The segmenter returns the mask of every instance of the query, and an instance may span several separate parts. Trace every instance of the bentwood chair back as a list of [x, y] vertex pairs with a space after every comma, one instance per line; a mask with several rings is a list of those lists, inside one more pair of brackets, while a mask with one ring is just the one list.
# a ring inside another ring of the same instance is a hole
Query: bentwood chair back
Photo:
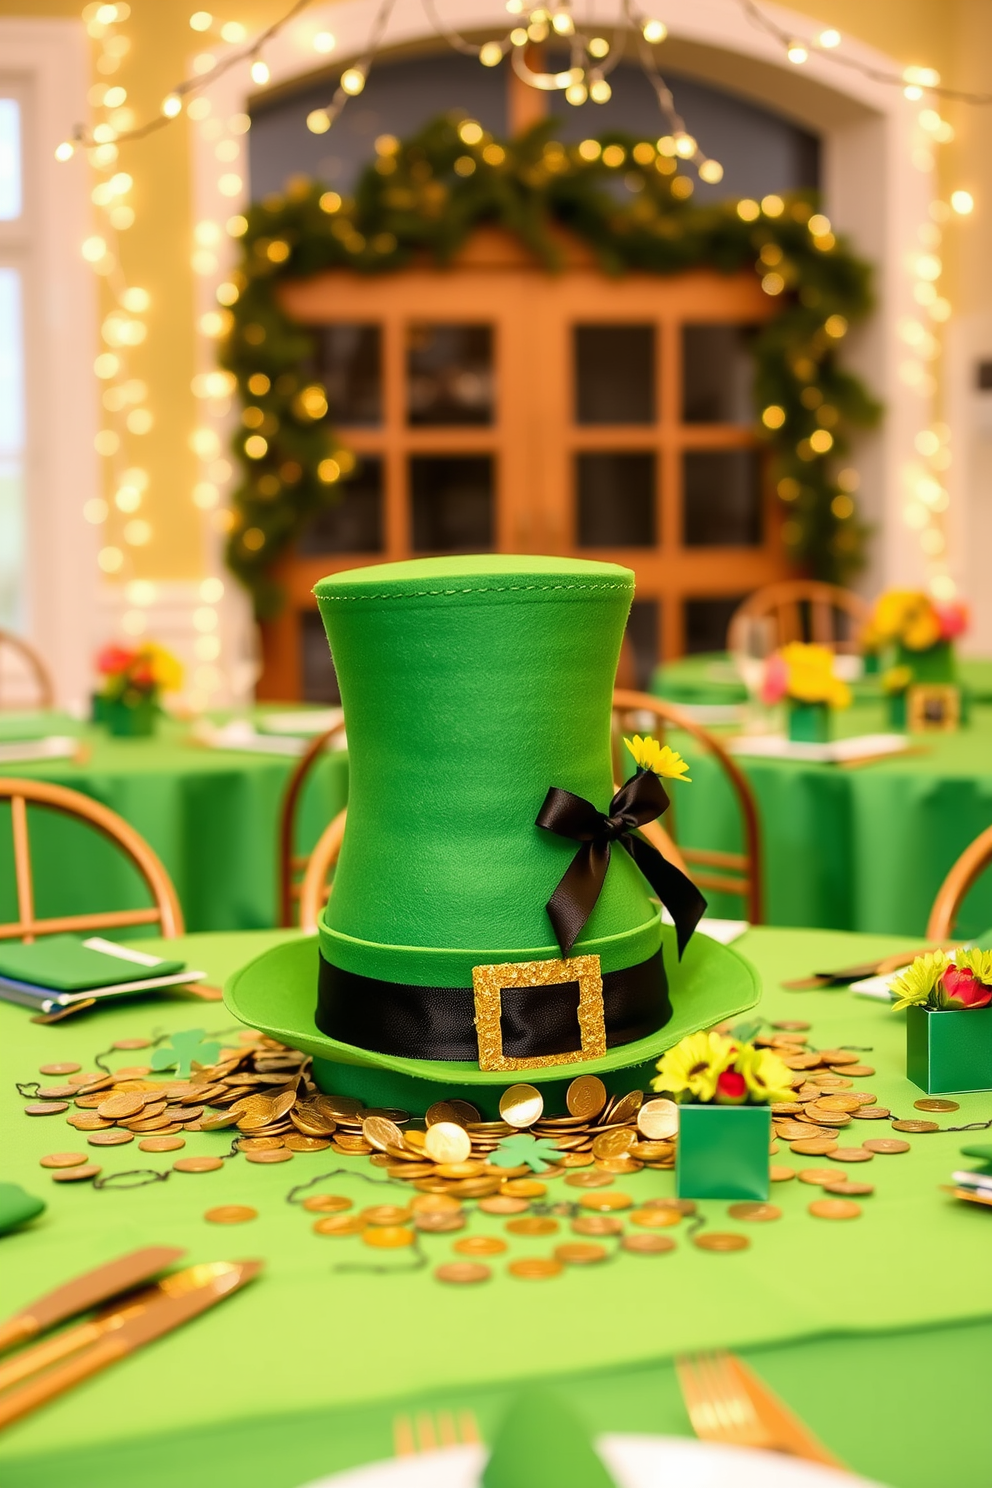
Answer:
[[[34, 779], [0, 778], [0, 802], [10, 802], [17, 905], [17, 920], [0, 924], [0, 940], [19, 939], [29, 943], [39, 936], [86, 930], [100, 930], [158, 924], [163, 938], [173, 938], [184, 934], [182, 910], [170, 879], [158, 856], [133, 827], [117, 814], [93, 799], [67, 788]], [[152, 895], [153, 904], [143, 909], [113, 910], [39, 919], [36, 913], [28, 818], [28, 805], [78, 820], [110, 841], [132, 862]]]
[[279, 924], [288, 928], [295, 924], [294, 906], [301, 893], [300, 875], [305, 871], [309, 860], [307, 856], [296, 853], [297, 815], [302, 794], [313, 770], [326, 749], [345, 735], [345, 724], [341, 722], [325, 732], [315, 736], [293, 770], [288, 782], [281, 806], [278, 833], [279, 891]]
[[334, 817], [325, 829], [307, 861], [303, 878], [299, 888], [300, 916], [300, 929], [311, 934], [316, 930], [319, 913], [332, 891], [328, 881], [328, 875], [338, 859], [344, 834], [347, 811], [345, 807]]
[[51, 709], [54, 705], [54, 689], [51, 677], [43, 660], [34, 648], [22, 638], [10, 632], [0, 629], [0, 709]]
[[732, 616], [728, 629], [727, 648], [732, 653], [746, 650], [745, 635], [749, 621], [765, 619], [771, 620], [775, 647], [799, 641], [811, 641], [841, 653], [856, 653], [859, 649], [859, 638], [870, 618], [870, 606], [860, 595], [844, 588], [815, 580], [800, 579], [778, 582], [761, 588], [744, 600]]
[[967, 893], [985, 869], [992, 865], [992, 825], [986, 829], [964, 850], [947, 875], [936, 896], [930, 915], [926, 931], [927, 939], [943, 943], [949, 941], [954, 934], [956, 920]]
[[[627, 772], [622, 737], [624, 732], [649, 731], [663, 743], [666, 728], [673, 728], [689, 734], [711, 754], [726, 777], [735, 797], [741, 815], [745, 852], [737, 853], [691, 848], [679, 843], [682, 862], [672, 858], [700, 888], [738, 896], [743, 898], [746, 918], [752, 924], [763, 923], [762, 864], [761, 830], [757, 806], [750, 784], [719, 739], [674, 705], [648, 694], [617, 689], [613, 699], [615, 774], [621, 780]], [[665, 823], [674, 841], [675, 830], [670, 811]], [[653, 824], [641, 831], [650, 842]], [[644, 715], [651, 715], [647, 724]]]

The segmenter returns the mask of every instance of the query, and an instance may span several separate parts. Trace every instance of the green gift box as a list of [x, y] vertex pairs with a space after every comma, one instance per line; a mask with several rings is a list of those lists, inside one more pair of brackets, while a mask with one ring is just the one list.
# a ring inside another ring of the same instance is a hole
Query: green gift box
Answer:
[[823, 702], [800, 702], [790, 700], [788, 707], [788, 736], [790, 741], [808, 743], [824, 743], [830, 740], [830, 714], [828, 705]]
[[984, 1008], [931, 1010], [913, 1005], [906, 1009], [907, 1076], [912, 1082], [928, 1094], [992, 1090], [992, 1004]]
[[768, 1106], [732, 1106], [713, 1104], [689, 1104], [680, 1106], [676, 1169], [677, 1197], [697, 1199], [767, 1200], [769, 1193], [769, 1153], [771, 1138], [771, 1114]]
[[159, 711], [158, 703], [153, 697], [142, 697], [139, 702], [127, 703], [120, 699], [104, 700], [101, 720], [111, 735], [118, 737], [149, 737], [155, 733]]

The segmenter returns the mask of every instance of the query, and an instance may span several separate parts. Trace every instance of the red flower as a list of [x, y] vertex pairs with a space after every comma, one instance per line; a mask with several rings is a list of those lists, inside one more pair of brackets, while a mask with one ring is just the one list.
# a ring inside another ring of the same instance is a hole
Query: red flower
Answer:
[[99, 672], [106, 675], [126, 672], [134, 659], [135, 653], [118, 646], [112, 644], [103, 648], [98, 655], [96, 664]]
[[941, 640], [953, 639], [962, 634], [967, 630], [970, 618], [968, 607], [960, 601], [954, 601], [942, 604], [935, 602], [934, 607], [939, 623]]
[[779, 653], [775, 653], [768, 659], [760, 692], [760, 700], [767, 705], [773, 705], [781, 701], [788, 689], [788, 668], [784, 659]]
[[944, 996], [944, 1005], [950, 1009], [981, 1008], [989, 1005], [992, 1000], [992, 988], [979, 980], [971, 969], [952, 965], [947, 968], [941, 978], [941, 986]]
[[732, 1069], [722, 1072], [718, 1077], [716, 1091], [716, 1101], [721, 1104], [743, 1104], [747, 1098], [747, 1085], [743, 1075]]

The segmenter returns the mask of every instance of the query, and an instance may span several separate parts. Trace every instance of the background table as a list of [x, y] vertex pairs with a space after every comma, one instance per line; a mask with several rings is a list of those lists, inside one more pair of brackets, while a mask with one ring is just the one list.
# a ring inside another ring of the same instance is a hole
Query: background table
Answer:
[[[354, 1239], [324, 1239], [311, 1233], [312, 1216], [285, 1202], [291, 1187], [340, 1167], [349, 1172], [319, 1185], [369, 1203], [368, 1162], [319, 1152], [266, 1168], [235, 1159], [220, 1170], [121, 1193], [53, 1183], [37, 1163], [43, 1153], [85, 1143], [56, 1117], [26, 1118], [13, 1085], [50, 1060], [77, 1059], [87, 1066], [113, 1039], [199, 1025], [232, 1036], [223, 1007], [165, 1000], [116, 1008], [45, 1029], [30, 1024], [22, 1010], [0, 1004], [0, 1132], [9, 1177], [47, 1198], [49, 1211], [25, 1231], [0, 1239], [0, 1317], [90, 1265], [143, 1243], [186, 1245], [191, 1262], [258, 1255], [267, 1268], [252, 1288], [0, 1435], [0, 1475], [6, 1488], [48, 1488], [63, 1481], [112, 1488], [172, 1488], [182, 1480], [212, 1488], [297, 1488], [322, 1474], [391, 1454], [393, 1417], [418, 1409], [471, 1408], [488, 1436], [516, 1385], [535, 1378], [556, 1384], [599, 1429], [692, 1434], [673, 1379], [672, 1357], [684, 1348], [735, 1347], [850, 1466], [896, 1488], [988, 1488], [987, 1375], [992, 1336], [992, 1276], [987, 1265], [992, 1216], [940, 1192], [969, 1136], [952, 1133], [910, 1137], [912, 1152], [858, 1167], [877, 1186], [858, 1221], [834, 1224], [809, 1218], [805, 1208], [819, 1191], [795, 1180], [772, 1189], [785, 1217], [767, 1225], [734, 1224], [716, 1200], [699, 1206], [712, 1225], [747, 1232], [751, 1249], [731, 1254], [703, 1253], [675, 1228], [676, 1251], [656, 1258], [626, 1255], [594, 1272], [576, 1268], [544, 1285], [514, 1280], [496, 1260], [494, 1280], [479, 1288], [442, 1287], [427, 1269], [383, 1277], [335, 1272], [338, 1263], [384, 1259]], [[840, 991], [788, 994], [781, 979], [897, 949], [896, 939], [764, 929], [738, 943], [764, 977], [763, 1016], [807, 1018], [815, 1045], [857, 1044], [877, 1069], [867, 1084], [890, 1109], [906, 1115], [919, 1093], [902, 1075], [903, 1022], [886, 1007]], [[279, 938], [275, 933], [189, 937], [184, 950], [217, 979]], [[260, 1219], [236, 1231], [208, 1225], [202, 1213], [217, 1203], [250, 1203]], [[100, 1150], [104, 1172], [168, 1165], [169, 1159], [126, 1148]], [[645, 1171], [621, 1182], [636, 1198], [673, 1193], [673, 1174]], [[945, 1126], [992, 1117], [992, 1096], [971, 1094]], [[228, 1132], [190, 1134], [186, 1153], [227, 1151]], [[432, 1265], [450, 1255], [450, 1236], [423, 1237]], [[515, 1252], [547, 1253], [553, 1240], [514, 1241]], [[776, 1159], [798, 1168], [826, 1163], [782, 1151]], [[503, 1232], [499, 1218], [477, 1216], [471, 1227]], [[400, 1250], [384, 1257], [402, 1269], [410, 1258]]]
[[[295, 758], [207, 748], [191, 740], [190, 725], [164, 719], [154, 739], [115, 739], [101, 729], [56, 716], [45, 721], [42, 732], [77, 734], [88, 755], [84, 762], [53, 760], [31, 765], [0, 765], [0, 774], [34, 777], [78, 790], [115, 810], [142, 834], [160, 856], [177, 889], [189, 931], [265, 928], [277, 923], [277, 830], [280, 805]], [[37, 885], [37, 912], [47, 915], [143, 905], [148, 896], [127, 863], [95, 833], [49, 813], [32, 812], [30, 830]], [[347, 756], [334, 751], [315, 768], [300, 805], [300, 850], [309, 850], [328, 821], [344, 806], [347, 795]], [[15, 905], [9, 807], [0, 807], [0, 918], [12, 918]], [[6, 722], [0, 714], [0, 738]]]
[[[746, 701], [746, 690], [737, 673], [729, 653], [713, 652], [685, 657], [658, 667], [651, 680], [650, 691], [674, 703], [693, 704], [730, 704]], [[976, 703], [992, 703], [992, 659], [962, 656], [958, 661], [959, 677]], [[855, 687], [857, 691], [869, 694], [878, 691], [878, 678], [867, 677]]]

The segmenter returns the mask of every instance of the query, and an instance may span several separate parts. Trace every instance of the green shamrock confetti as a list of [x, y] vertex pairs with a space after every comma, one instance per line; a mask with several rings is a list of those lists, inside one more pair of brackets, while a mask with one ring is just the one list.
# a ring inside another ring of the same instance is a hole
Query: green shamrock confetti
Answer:
[[558, 1159], [560, 1154], [554, 1142], [549, 1139], [538, 1139], [526, 1133], [517, 1133], [500, 1141], [496, 1150], [491, 1159], [492, 1163], [498, 1167], [509, 1168], [526, 1165], [534, 1172], [538, 1173], [546, 1171], [550, 1164]]
[[152, 1070], [161, 1071], [176, 1068], [179, 1077], [189, 1077], [193, 1063], [204, 1065], [214, 1063], [219, 1055], [220, 1043], [205, 1040], [206, 1031], [201, 1028], [186, 1030], [172, 1034], [168, 1043], [154, 1050], [150, 1060]]

